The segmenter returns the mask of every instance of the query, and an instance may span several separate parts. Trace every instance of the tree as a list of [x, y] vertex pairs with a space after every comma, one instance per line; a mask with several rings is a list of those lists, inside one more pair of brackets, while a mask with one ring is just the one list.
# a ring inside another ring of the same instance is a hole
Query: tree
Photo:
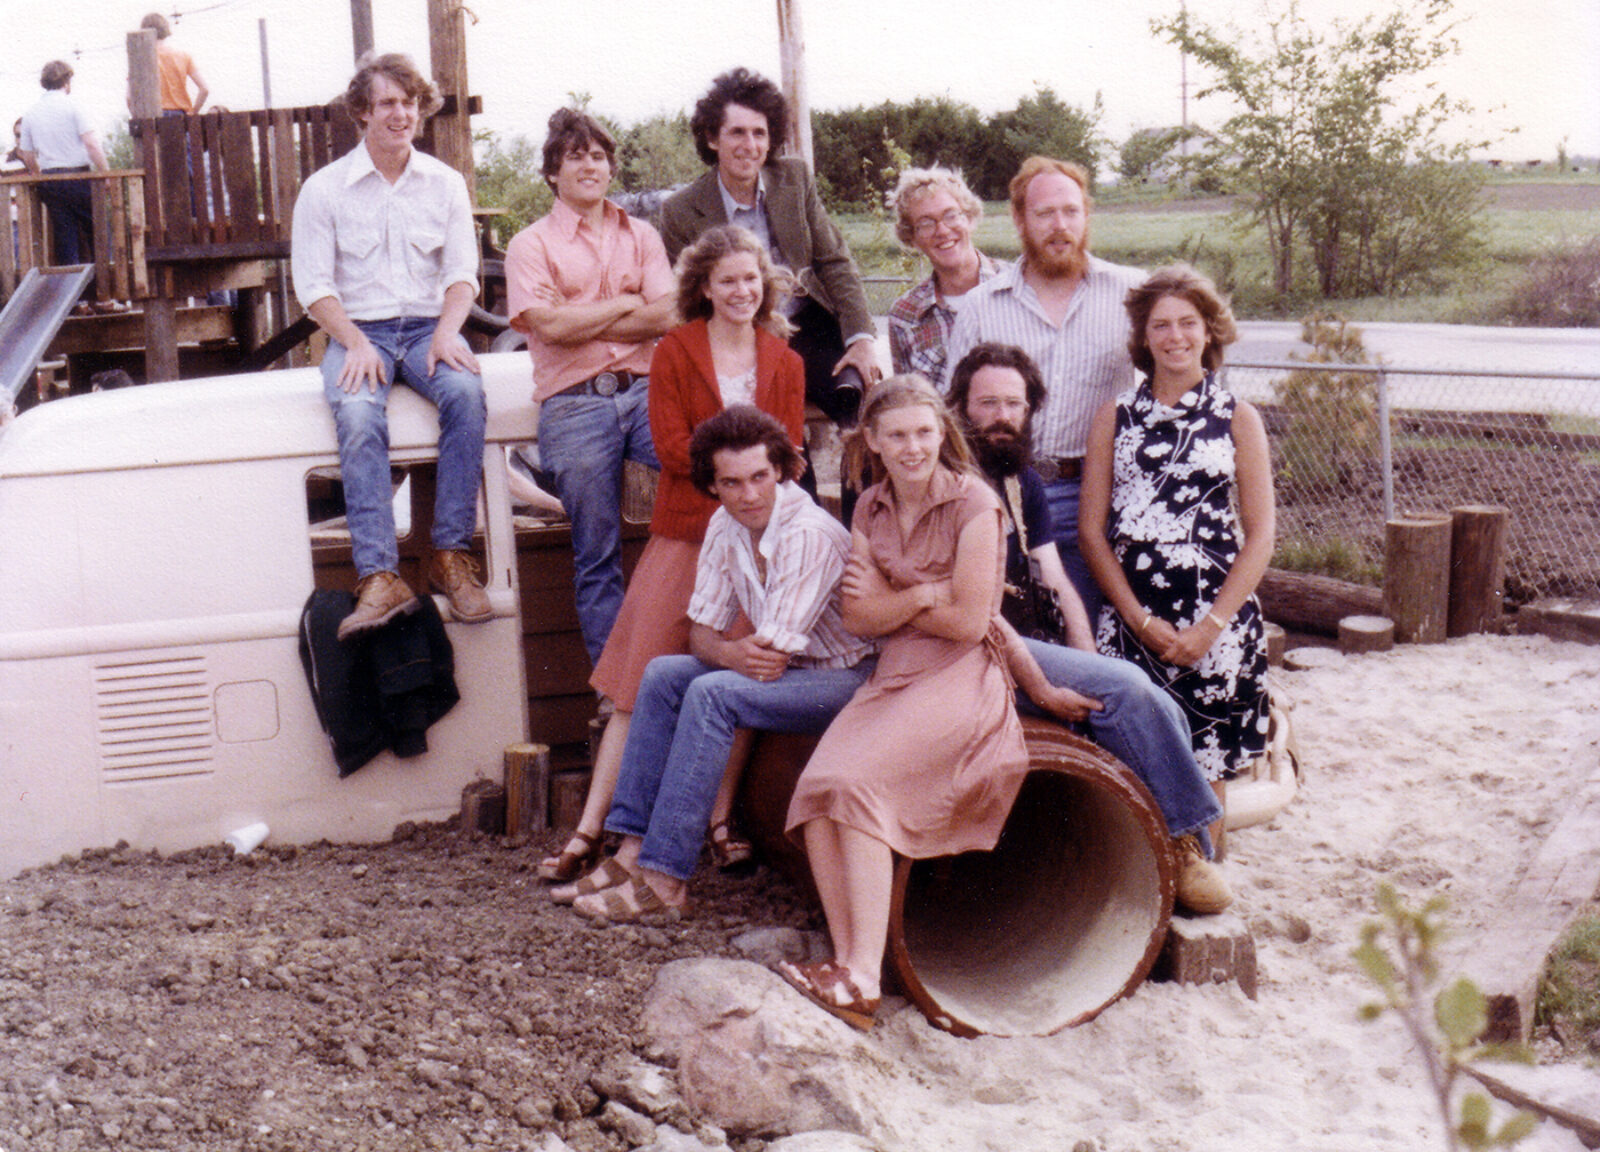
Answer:
[[703, 173], [704, 167], [695, 149], [687, 115], [681, 111], [674, 115], [657, 114], [623, 129], [618, 137], [619, 185], [630, 192], [666, 189], [690, 182]]
[[1020, 101], [1015, 109], [997, 114], [990, 119], [984, 170], [978, 177], [979, 187], [975, 189], [985, 199], [1005, 199], [1010, 180], [1027, 156], [1038, 154], [1080, 163], [1094, 179], [1103, 153], [1110, 145], [1098, 130], [1104, 107], [1098, 92], [1091, 110], [1085, 111], [1063, 103], [1051, 87], [1045, 86]]
[[[1287, 296], [1294, 288], [1298, 252], [1303, 244], [1324, 297], [1402, 291], [1447, 265], [1469, 259], [1482, 179], [1462, 164], [1477, 142], [1447, 144], [1441, 132], [1451, 120], [1472, 110], [1422, 80], [1431, 67], [1460, 50], [1449, 21], [1453, 0], [1422, 0], [1411, 8], [1316, 29], [1290, 0], [1286, 8], [1268, 17], [1264, 32], [1250, 35], [1231, 28], [1225, 36], [1185, 15], [1153, 22], [1152, 28], [1211, 70], [1215, 79], [1198, 97], [1229, 96], [1239, 108], [1220, 129], [1234, 184], [1249, 197], [1249, 215], [1266, 230], [1275, 290]], [[1425, 255], [1410, 251], [1423, 219], [1450, 222], [1446, 235], [1432, 237]], [[1412, 106], [1405, 92], [1416, 87], [1423, 93]]]
[[1197, 127], [1170, 126], [1161, 128], [1146, 128], [1135, 131], [1121, 146], [1116, 170], [1122, 181], [1131, 184], [1143, 184], [1151, 181], [1166, 182], [1180, 167], [1179, 159], [1175, 160], [1172, 154], [1183, 142], [1205, 137], [1206, 133]]

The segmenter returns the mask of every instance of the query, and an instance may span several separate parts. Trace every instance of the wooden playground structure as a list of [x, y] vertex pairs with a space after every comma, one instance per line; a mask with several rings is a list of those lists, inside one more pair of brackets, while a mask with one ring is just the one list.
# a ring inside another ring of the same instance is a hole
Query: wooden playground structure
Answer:
[[[15, 228], [0, 228], [0, 306], [11, 300], [30, 269], [52, 267], [48, 223], [37, 186], [53, 179], [87, 179], [93, 192], [93, 278], [81, 308], [63, 321], [46, 354], [47, 363], [65, 363], [73, 388], [83, 390], [88, 372], [113, 360], [143, 359], [136, 376], [150, 383], [199, 374], [260, 369], [280, 360], [315, 331], [294, 302], [288, 276], [293, 205], [305, 178], [357, 145], [361, 129], [338, 104], [162, 116], [159, 106], [154, 34], [143, 30], [127, 35], [135, 167], [70, 177], [21, 175], [0, 177], [0, 202], [8, 206]], [[428, 122], [418, 146], [457, 168], [473, 187], [470, 116], [481, 104], [466, 94], [464, 10], [448, 0], [428, 0], [432, 78], [445, 104]]]

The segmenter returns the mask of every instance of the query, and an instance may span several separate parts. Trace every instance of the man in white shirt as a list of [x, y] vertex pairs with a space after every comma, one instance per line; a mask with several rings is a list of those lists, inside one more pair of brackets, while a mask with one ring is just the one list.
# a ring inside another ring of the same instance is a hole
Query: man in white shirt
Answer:
[[[838, 587], [850, 550], [850, 534], [797, 486], [801, 457], [776, 419], [750, 406], [733, 406], [699, 425], [690, 441], [691, 474], [697, 486], [720, 501], [702, 545], [690, 607], [692, 655], [659, 657], [651, 662], [642, 681], [606, 829], [626, 837], [617, 855], [578, 883], [551, 893], [585, 915], [623, 921], [682, 909], [738, 728], [799, 732], [822, 732], [872, 670], [872, 643], [849, 633], [840, 620]], [[730, 632], [742, 611], [755, 631], [742, 637]]]
[[418, 608], [418, 599], [399, 574], [388, 453], [387, 405], [390, 388], [398, 379], [411, 387], [439, 409], [440, 437], [429, 583], [447, 595], [454, 618], [467, 624], [487, 620], [493, 613], [469, 555], [482, 472], [486, 407], [477, 361], [459, 332], [478, 290], [478, 257], [465, 182], [457, 171], [412, 147], [422, 119], [439, 107], [438, 93], [403, 54], [365, 58], [344, 95], [350, 112], [363, 127], [362, 144], [307, 179], [295, 207], [292, 246], [293, 279], [300, 303], [331, 339], [321, 365], [326, 397], [334, 412], [353, 557], [359, 578], [356, 608], [337, 629], [340, 640], [372, 630]]
[[[48, 175], [108, 170], [107, 161], [89, 122], [70, 97], [73, 68], [58, 60], [47, 63], [41, 71], [41, 84], [46, 94], [22, 116], [18, 154], [29, 174]], [[50, 213], [55, 264], [76, 265], [91, 255], [91, 247], [81, 239], [93, 235], [92, 191], [88, 180], [53, 180], [39, 184], [38, 197]]]
[[1010, 184], [1011, 215], [1023, 247], [1023, 258], [971, 291], [953, 327], [946, 362], [952, 368], [979, 342], [990, 342], [1022, 348], [1040, 368], [1048, 392], [1033, 421], [1034, 464], [1045, 480], [1055, 539], [1065, 569], [1092, 620], [1097, 617], [1101, 594], [1077, 548], [1077, 508], [1083, 456], [1093, 416], [1106, 401], [1135, 384], [1128, 348], [1129, 327], [1123, 302], [1129, 290], [1146, 279], [1142, 270], [1112, 264], [1089, 254], [1091, 200], [1087, 172], [1071, 162], [1036, 156], [1027, 158]]

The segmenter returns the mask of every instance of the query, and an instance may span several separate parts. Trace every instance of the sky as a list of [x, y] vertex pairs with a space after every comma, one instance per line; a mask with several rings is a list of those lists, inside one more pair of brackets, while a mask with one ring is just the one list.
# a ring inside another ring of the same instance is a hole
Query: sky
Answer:
[[[800, 0], [812, 108], [835, 109], [924, 96], [949, 96], [988, 113], [1012, 107], [1038, 86], [1051, 86], [1066, 102], [1088, 109], [1098, 94], [1103, 102], [1102, 131], [1118, 144], [1137, 128], [1177, 124], [1181, 116], [1181, 61], [1177, 50], [1150, 34], [1150, 21], [1174, 12], [1181, 0], [985, 0], [977, 6], [932, 0]], [[548, 114], [575, 93], [588, 93], [592, 109], [626, 123], [655, 113], [687, 110], [716, 73], [740, 64], [779, 78], [775, 0], [595, 0], [566, 5], [547, 0], [466, 0], [470, 87], [485, 103], [474, 127], [541, 140]], [[174, 16], [174, 42], [194, 53], [218, 103], [236, 109], [263, 107], [261, 22], [264, 18], [273, 104], [281, 106], [324, 102], [344, 87], [353, 60], [347, 4], [338, 0], [63, 0], [49, 8], [35, 0], [0, 0], [9, 46], [0, 62], [0, 115], [18, 115], [39, 96], [38, 70], [49, 58], [67, 59], [77, 71], [72, 93], [103, 132], [125, 118], [126, 34], [148, 10]], [[1440, 87], [1481, 110], [1458, 130], [1462, 138], [1498, 138], [1480, 157], [1552, 160], [1563, 141], [1569, 154], [1600, 157], [1600, 0], [1455, 0], [1463, 54], [1432, 74]], [[426, 0], [372, 0], [378, 48], [411, 52], [427, 70]], [[1186, 0], [1191, 16], [1219, 27], [1259, 28], [1265, 13], [1262, 0]], [[1300, 0], [1302, 10], [1319, 21], [1390, 10], [1384, 0]], [[1227, 114], [1221, 101], [1190, 99], [1190, 122], [1215, 125]], [[1202, 88], [1206, 74], [1190, 61], [1190, 95]]]

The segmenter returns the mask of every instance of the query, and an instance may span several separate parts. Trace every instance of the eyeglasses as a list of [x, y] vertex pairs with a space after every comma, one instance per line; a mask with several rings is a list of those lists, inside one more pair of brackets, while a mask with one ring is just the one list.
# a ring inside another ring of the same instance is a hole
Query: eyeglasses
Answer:
[[912, 228], [913, 234], [918, 239], [929, 239], [941, 226], [948, 229], [955, 229], [968, 219], [966, 215], [957, 209], [951, 209], [936, 217], [924, 217], [915, 221]]

